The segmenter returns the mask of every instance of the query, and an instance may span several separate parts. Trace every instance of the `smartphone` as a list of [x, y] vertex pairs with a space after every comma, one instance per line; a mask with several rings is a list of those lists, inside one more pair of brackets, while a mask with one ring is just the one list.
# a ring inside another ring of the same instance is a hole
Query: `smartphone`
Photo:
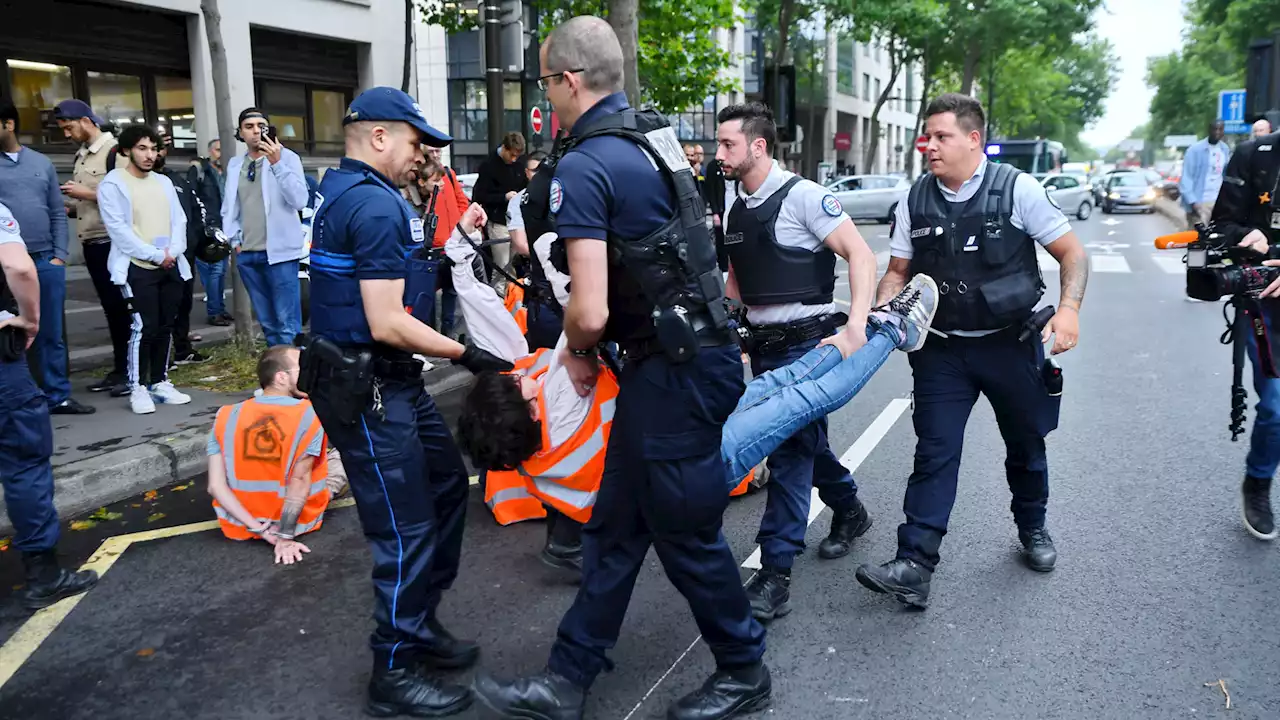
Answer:
[[263, 137], [267, 138], [274, 142], [278, 143], [277, 128], [273, 125], [269, 125], [263, 134]]

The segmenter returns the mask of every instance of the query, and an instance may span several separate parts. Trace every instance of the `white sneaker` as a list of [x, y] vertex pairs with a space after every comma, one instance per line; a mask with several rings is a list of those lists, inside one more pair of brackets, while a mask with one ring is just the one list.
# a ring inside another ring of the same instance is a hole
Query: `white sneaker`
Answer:
[[913, 352], [920, 349], [924, 345], [939, 302], [939, 293], [935, 282], [929, 275], [917, 274], [908, 283], [898, 295], [893, 298], [882, 309], [902, 319], [905, 330], [905, 336], [898, 347], [905, 352]]
[[162, 404], [168, 404], [179, 405], [191, 402], [191, 397], [176, 390], [172, 383], [167, 381], [154, 384], [150, 389], [150, 395], [158, 402]]
[[154, 413], [156, 409], [151, 394], [144, 385], [138, 384], [133, 387], [130, 394], [130, 402], [132, 410], [135, 414], [147, 414]]

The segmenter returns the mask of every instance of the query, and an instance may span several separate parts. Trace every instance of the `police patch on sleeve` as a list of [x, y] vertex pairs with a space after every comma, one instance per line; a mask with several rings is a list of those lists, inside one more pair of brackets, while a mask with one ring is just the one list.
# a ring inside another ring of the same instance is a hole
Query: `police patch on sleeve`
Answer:
[[824, 212], [832, 217], [839, 217], [843, 211], [841, 204], [834, 195], [828, 194], [823, 199], [821, 205]]
[[1062, 208], [1054, 198], [1050, 192], [1046, 188], [1045, 193], [1046, 197], [1052, 206], [1060, 211]]
[[11, 214], [7, 213], [0, 215], [0, 232], [15, 235], [19, 234], [19, 229], [16, 220]]
[[563, 203], [563, 189], [561, 181], [556, 177], [551, 181], [549, 196], [549, 209], [551, 213], [558, 213]]

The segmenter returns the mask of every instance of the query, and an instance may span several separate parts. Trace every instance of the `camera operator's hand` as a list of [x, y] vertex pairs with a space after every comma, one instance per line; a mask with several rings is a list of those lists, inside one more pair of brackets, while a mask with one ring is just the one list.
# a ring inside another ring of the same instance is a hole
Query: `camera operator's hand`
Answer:
[[1269, 245], [1267, 237], [1265, 233], [1258, 229], [1252, 229], [1237, 246], [1250, 249], [1262, 255], [1266, 255], [1269, 250]]
[[[1271, 298], [1280, 296], [1280, 279], [1278, 279], [1265, 288], [1259, 296], [1261, 298]], [[1273, 267], [1280, 267], [1280, 260], [1265, 260], [1262, 265]]]
[[1078, 327], [1079, 321], [1077, 309], [1071, 306], [1061, 306], [1047, 324], [1042, 332], [1042, 343], [1047, 342], [1051, 334], [1054, 338], [1054, 344], [1050, 351], [1053, 356], [1071, 350], [1078, 341], [1079, 331]]

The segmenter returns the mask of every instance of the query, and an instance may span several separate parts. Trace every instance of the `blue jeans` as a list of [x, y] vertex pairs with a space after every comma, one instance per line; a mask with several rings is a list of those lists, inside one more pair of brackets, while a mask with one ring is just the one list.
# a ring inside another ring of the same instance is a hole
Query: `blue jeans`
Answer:
[[34, 382], [25, 361], [20, 359], [14, 362], [0, 362], [0, 477], [9, 517], [15, 530], [13, 546], [21, 552], [39, 552], [53, 549], [58, 541], [60, 530], [58, 516], [53, 503], [54, 483], [50, 461], [53, 445], [53, 433], [48, 406], [43, 395]]
[[[1280, 379], [1267, 377], [1261, 369], [1256, 341], [1252, 333], [1245, 333], [1248, 337], [1248, 351], [1253, 369], [1254, 385], [1258, 398], [1248, 454], [1246, 460], [1246, 470], [1249, 477], [1272, 478], [1280, 465]], [[1274, 323], [1268, 304], [1265, 300], [1262, 314], [1269, 334], [1274, 331]]]
[[299, 262], [295, 260], [272, 264], [268, 263], [267, 252], [240, 252], [237, 259], [240, 274], [269, 346], [293, 344], [296, 335], [301, 332], [301, 305], [300, 286], [298, 278]]
[[816, 347], [794, 362], [754, 378], [723, 428], [721, 451], [731, 488], [736, 487], [744, 476], [798, 431], [845, 405], [858, 393], [885, 362], [899, 342], [898, 332], [891, 327], [868, 323], [867, 344], [845, 360], [833, 346]]
[[51, 262], [54, 256], [51, 251], [30, 254], [36, 266], [40, 288], [40, 327], [28, 357], [35, 378], [47, 397], [50, 406], [56, 406], [69, 399], [71, 390], [68, 374], [68, 355], [65, 337], [64, 312], [66, 293], [66, 271], [64, 266], [55, 265]]
[[197, 269], [207, 296], [206, 305], [207, 318], [211, 320], [226, 313], [224, 298], [225, 284], [225, 275], [227, 267], [227, 262], [225, 258], [217, 263], [208, 263], [198, 258], [195, 262]]

